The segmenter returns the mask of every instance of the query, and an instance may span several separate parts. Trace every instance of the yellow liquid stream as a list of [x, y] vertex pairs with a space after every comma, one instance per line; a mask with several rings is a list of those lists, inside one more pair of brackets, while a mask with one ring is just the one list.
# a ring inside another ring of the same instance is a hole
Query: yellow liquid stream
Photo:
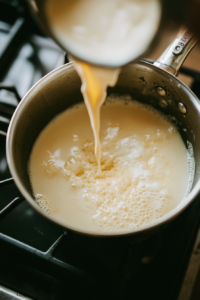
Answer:
[[89, 115], [92, 129], [94, 134], [95, 142], [95, 153], [98, 165], [98, 176], [102, 176], [101, 165], [101, 148], [99, 135], [100, 127], [100, 109], [102, 105], [106, 98], [106, 91], [108, 86], [113, 86], [116, 84], [118, 76], [120, 70], [119, 68], [113, 69], [108, 69], [92, 66], [86, 63], [75, 60], [75, 67], [82, 81], [81, 91], [83, 95], [84, 99]]

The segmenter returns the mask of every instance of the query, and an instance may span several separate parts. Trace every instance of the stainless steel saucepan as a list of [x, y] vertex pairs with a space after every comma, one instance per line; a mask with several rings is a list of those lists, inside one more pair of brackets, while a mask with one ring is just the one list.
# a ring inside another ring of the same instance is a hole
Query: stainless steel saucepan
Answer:
[[[177, 73], [184, 60], [197, 41], [196, 38], [186, 31], [185, 33], [175, 40], [158, 60], [153, 65], [144, 61], [127, 65], [123, 67], [116, 86], [108, 89], [108, 93], [129, 94], [135, 99], [143, 103], [149, 104], [168, 115], [172, 116], [178, 122], [181, 135], [185, 143], [188, 141], [192, 144], [193, 148], [196, 166], [194, 180], [191, 191], [187, 197], [178, 206], [158, 220], [152, 225], [147, 225], [135, 230], [131, 231], [123, 235], [130, 235], [134, 239], [143, 238], [162, 228], [184, 210], [196, 197], [200, 190], [200, 104], [199, 100], [186, 85], [176, 78]], [[7, 139], [7, 159], [11, 173], [18, 188], [30, 205], [45, 217], [58, 224], [72, 231], [78, 231], [85, 234], [96, 236], [113, 236], [114, 234], [102, 234], [95, 232], [77, 230], [66, 221], [65, 223], [59, 220], [42, 210], [35, 201], [32, 192], [27, 169], [28, 160], [33, 145], [37, 137], [44, 127], [58, 114], [74, 104], [83, 100], [80, 90], [81, 83], [79, 77], [75, 71], [73, 63], [69, 63], [60, 67], [48, 74], [33, 86], [24, 97], [18, 106], [13, 116], [8, 130]]]

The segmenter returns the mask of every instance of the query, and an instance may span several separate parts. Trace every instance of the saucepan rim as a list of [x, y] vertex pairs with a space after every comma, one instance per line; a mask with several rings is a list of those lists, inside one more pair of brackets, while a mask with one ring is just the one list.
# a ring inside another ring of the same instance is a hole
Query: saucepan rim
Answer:
[[[197, 181], [195, 185], [187, 197], [182, 200], [176, 207], [163, 216], [152, 223], [152, 224], [140, 226], [140, 227], [133, 230], [126, 230], [119, 232], [113, 233], [107, 232], [109, 233], [104, 232], [100, 233], [93, 230], [80, 230], [80, 228], [71, 225], [66, 222], [60, 220], [44, 211], [36, 202], [33, 197], [29, 194], [21, 181], [18, 176], [16, 168], [15, 163], [13, 152], [13, 144], [14, 138], [15, 128], [20, 117], [21, 111], [23, 111], [32, 98], [32, 93], [35, 94], [35, 90], [48, 81], [48, 82], [68, 69], [73, 68], [73, 62], [70, 62], [52, 71], [38, 81], [25, 95], [17, 107], [13, 115], [8, 129], [6, 141], [6, 153], [8, 165], [12, 176], [17, 187], [23, 196], [32, 207], [39, 213], [44, 216], [48, 219], [65, 228], [69, 230], [75, 231], [82, 234], [93, 236], [103, 237], [120, 236], [126, 236], [140, 234], [145, 232], [151, 229], [155, 229], [160, 226], [168, 222], [173, 219], [185, 209], [197, 196], [200, 190], [200, 177]], [[195, 94], [180, 80], [175, 76], [170, 73], [155, 66], [145, 61], [140, 61], [133, 64], [135, 65], [142, 64], [147, 66], [158, 71], [162, 74], [166, 74], [187, 89], [191, 96], [195, 98], [195, 106], [200, 115], [200, 104], [199, 100]]]

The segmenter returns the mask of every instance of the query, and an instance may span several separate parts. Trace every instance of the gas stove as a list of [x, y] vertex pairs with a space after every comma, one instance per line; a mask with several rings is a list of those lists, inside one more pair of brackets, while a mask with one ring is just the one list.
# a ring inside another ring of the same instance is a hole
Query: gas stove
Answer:
[[[34, 83], [50, 71], [65, 63], [65, 53], [51, 39], [47, 38], [33, 22], [30, 15], [25, 1], [6, 1], [0, 0], [0, 162], [0, 299], [29, 299], [42, 300], [75, 299], [82, 297], [89, 299], [123, 299], [127, 297], [136, 299], [173, 300], [189, 300], [199, 267], [200, 257], [200, 237], [198, 233], [200, 217], [200, 196], [178, 217], [167, 227], [162, 231], [141, 242], [134, 243], [124, 238], [97, 238], [71, 233], [46, 219], [35, 211], [20, 194], [9, 172], [5, 151], [6, 131], [13, 113], [20, 100]], [[191, 88], [200, 98], [200, 73], [196, 71], [183, 67], [180, 72], [192, 78]]]

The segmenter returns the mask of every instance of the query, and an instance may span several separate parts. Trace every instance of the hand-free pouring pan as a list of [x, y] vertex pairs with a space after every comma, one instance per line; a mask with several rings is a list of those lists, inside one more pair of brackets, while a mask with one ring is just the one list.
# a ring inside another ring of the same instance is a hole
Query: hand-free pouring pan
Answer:
[[[186, 145], [188, 140], [192, 145], [194, 153], [195, 163], [195, 173], [193, 185], [189, 194], [178, 206], [158, 220], [152, 225], [146, 225], [138, 229], [127, 232], [122, 235], [132, 235], [131, 238], [143, 238], [162, 228], [185, 209], [196, 197], [200, 189], [200, 103], [198, 98], [193, 94], [191, 90], [175, 77], [184, 60], [197, 41], [196, 38], [186, 31], [172, 43], [154, 65], [143, 61], [133, 64], [127, 65], [123, 67], [117, 83], [114, 88], [109, 88], [108, 93], [129, 94], [136, 100], [149, 104], [168, 115], [172, 116], [177, 122], [183, 139]], [[37, 137], [41, 131], [52, 119], [55, 116], [66, 109], [70, 106], [83, 100], [80, 90], [81, 82], [74, 68], [73, 63], [69, 63], [51, 72], [34, 85], [21, 101], [13, 116], [8, 130], [7, 139], [7, 159], [11, 173], [18, 188], [29, 204], [45, 217], [70, 230], [95, 236], [108, 236], [121, 235], [123, 234], [110, 234], [94, 232], [92, 229], [86, 232], [72, 226], [66, 222], [62, 222], [47, 213], [37, 205], [33, 197], [28, 175], [27, 168], [30, 153], [33, 145]]]

